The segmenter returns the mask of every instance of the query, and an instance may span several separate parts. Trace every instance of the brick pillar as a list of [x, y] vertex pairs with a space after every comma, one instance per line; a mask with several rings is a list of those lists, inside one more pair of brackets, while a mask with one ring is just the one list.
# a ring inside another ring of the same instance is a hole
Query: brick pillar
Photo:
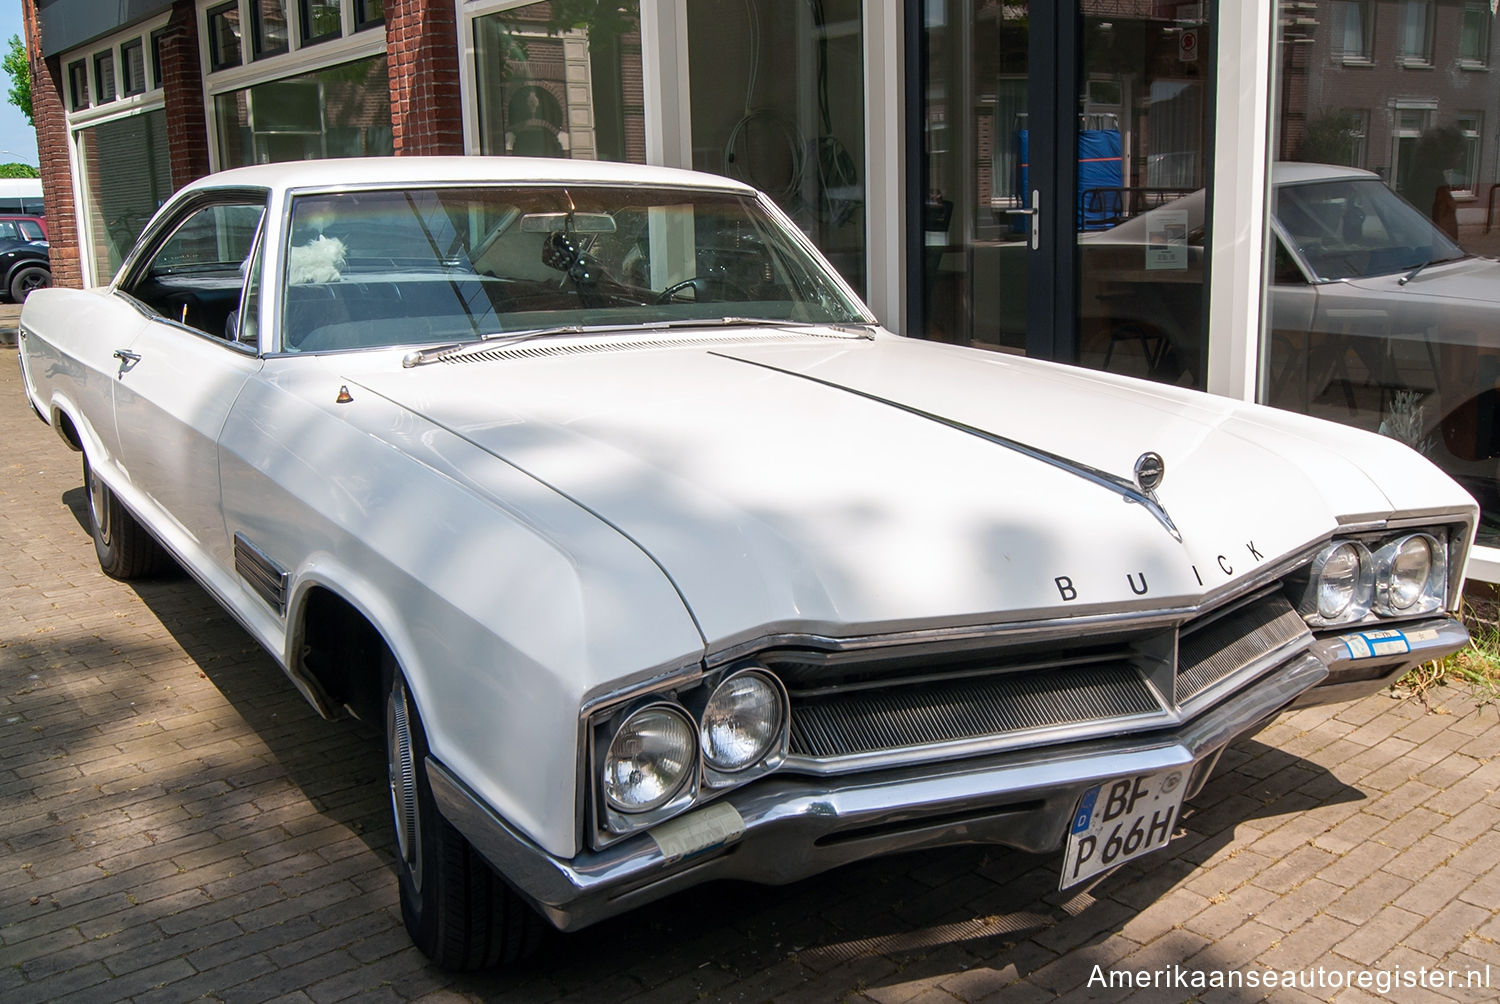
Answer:
[[394, 148], [397, 155], [430, 154], [460, 155], [464, 154], [455, 5], [451, 0], [392, 0], [385, 7]]
[[200, 64], [197, 22], [193, 0], [176, 0], [161, 42], [163, 89], [173, 191], [209, 173], [209, 144], [203, 95], [203, 77]]
[[59, 58], [41, 59], [41, 40], [35, 0], [23, 0], [23, 15], [25, 39], [32, 75], [33, 120], [36, 128], [40, 171], [45, 203], [53, 281], [57, 286], [81, 287], [80, 251], [74, 199], [64, 98], [65, 77]]

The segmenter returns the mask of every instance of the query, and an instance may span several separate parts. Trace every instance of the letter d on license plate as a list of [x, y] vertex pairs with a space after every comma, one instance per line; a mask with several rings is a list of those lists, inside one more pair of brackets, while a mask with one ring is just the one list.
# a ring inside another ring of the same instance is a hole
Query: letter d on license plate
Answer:
[[1177, 824], [1190, 766], [1152, 774], [1136, 775], [1102, 783], [1085, 791], [1074, 814], [1059, 888], [1064, 889], [1167, 844]]

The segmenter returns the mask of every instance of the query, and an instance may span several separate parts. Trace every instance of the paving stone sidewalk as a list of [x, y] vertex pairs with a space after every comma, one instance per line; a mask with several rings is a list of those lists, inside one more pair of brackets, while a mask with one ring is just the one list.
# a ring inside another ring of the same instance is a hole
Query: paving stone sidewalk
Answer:
[[79, 459], [26, 408], [12, 351], [0, 358], [0, 1001], [336, 1000], [965, 1002], [1070, 999], [1185, 1001], [1198, 991], [1100, 987], [1100, 975], [1126, 970], [1264, 968], [1310, 972], [1429, 967], [1489, 973], [1489, 988], [1397, 989], [1388, 996], [1350, 988], [1207, 991], [1203, 1001], [1495, 1000], [1500, 979], [1500, 713], [1453, 689], [1441, 694], [1445, 715], [1383, 696], [1291, 714], [1229, 750], [1208, 788], [1190, 804], [1182, 837], [1080, 895], [1055, 892], [1059, 860], [978, 847], [861, 863], [784, 889], [719, 883], [549, 943], [540, 958], [511, 972], [456, 977], [431, 969], [404, 936], [392, 869], [382, 753], [376, 736], [356, 723], [320, 721], [252, 640], [185, 575], [128, 587], [100, 575], [86, 529]]

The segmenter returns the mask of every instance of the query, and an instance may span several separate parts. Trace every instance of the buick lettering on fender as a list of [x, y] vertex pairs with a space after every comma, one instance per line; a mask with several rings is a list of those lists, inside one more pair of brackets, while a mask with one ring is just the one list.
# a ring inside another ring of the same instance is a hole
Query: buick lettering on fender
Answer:
[[723, 177], [577, 161], [401, 158], [261, 166], [192, 183], [160, 210], [107, 289], [37, 291], [21, 317], [21, 360], [31, 405], [82, 457], [94, 542], [105, 573], [130, 579], [175, 559], [244, 624], [322, 714], [358, 714], [385, 732], [402, 910], [415, 942], [442, 966], [476, 967], [521, 957], [550, 923], [572, 930], [692, 884], [723, 876], [778, 884], [876, 854], [975, 841], [1059, 854], [1060, 884], [1075, 885], [1166, 844], [1224, 748], [1294, 702], [1366, 694], [1415, 661], [1453, 651], [1467, 640], [1453, 612], [1477, 513], [1472, 499], [1422, 457], [1390, 439], [1255, 406], [1073, 368], [888, 334], [771, 201]]

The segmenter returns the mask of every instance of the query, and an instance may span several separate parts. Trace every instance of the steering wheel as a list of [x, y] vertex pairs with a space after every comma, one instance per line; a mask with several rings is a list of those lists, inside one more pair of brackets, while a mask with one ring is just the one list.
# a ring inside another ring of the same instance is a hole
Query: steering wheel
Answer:
[[[745, 301], [751, 299], [749, 291], [740, 285], [719, 277], [694, 276], [669, 285], [658, 294], [655, 301], [658, 305], [674, 302], [680, 294], [691, 288], [694, 292], [694, 299], [698, 300], [710, 297], [712, 289], [717, 286], [721, 293], [720, 299], [728, 299]], [[721, 295], [732, 292], [733, 296]]]

